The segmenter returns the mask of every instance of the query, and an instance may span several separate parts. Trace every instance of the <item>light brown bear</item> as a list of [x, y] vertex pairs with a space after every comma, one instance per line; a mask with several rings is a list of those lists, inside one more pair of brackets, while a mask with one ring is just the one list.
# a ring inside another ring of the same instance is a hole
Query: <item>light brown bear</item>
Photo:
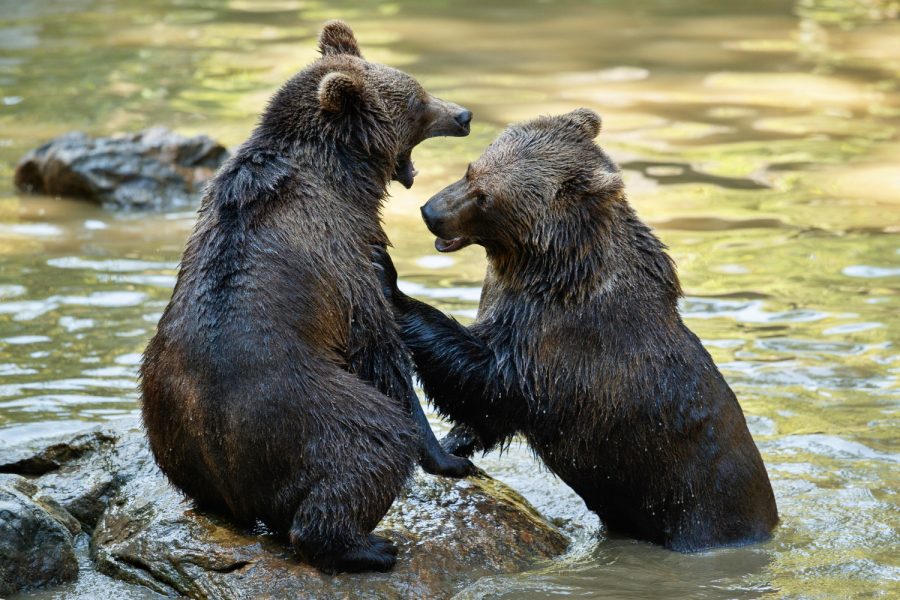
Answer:
[[428, 396], [442, 413], [460, 425], [447, 440], [451, 449], [465, 454], [497, 447], [520, 433], [553, 472], [571, 486], [610, 529], [682, 552], [766, 540], [779, 517], [767, 473], [736, 398], [697, 337], [682, 323], [677, 304], [681, 291], [674, 266], [663, 245], [628, 205], [618, 167], [592, 140], [600, 130], [600, 116], [584, 108], [557, 117], [543, 117], [507, 128], [467, 170], [465, 177], [435, 195], [421, 210], [428, 228], [437, 236], [436, 249], [449, 253], [475, 242], [486, 249], [489, 264], [476, 322], [465, 328], [430, 306], [404, 295], [396, 288], [396, 272], [382, 248], [375, 251], [386, 291]]

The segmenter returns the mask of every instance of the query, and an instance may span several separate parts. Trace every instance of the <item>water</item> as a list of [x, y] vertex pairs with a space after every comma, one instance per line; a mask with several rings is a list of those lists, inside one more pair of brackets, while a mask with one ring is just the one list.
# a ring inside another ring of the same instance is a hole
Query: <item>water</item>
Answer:
[[569, 554], [530, 573], [484, 579], [460, 594], [460, 598], [546, 598], [560, 596], [611, 598], [839, 598], [900, 596], [898, 525], [898, 429], [900, 310], [900, 26], [897, 2], [873, 0], [561, 2], [360, 2], [156, 0], [138, 3], [109, 0], [0, 0], [0, 436], [11, 441], [75, 429], [136, 411], [135, 364], [168, 298], [193, 212], [135, 216], [110, 213], [81, 202], [16, 195], [10, 180], [17, 157], [46, 139], [74, 128], [102, 134], [160, 124], [188, 133], [205, 132], [233, 146], [246, 137], [267, 97], [283, 80], [313, 59], [315, 33], [324, 19], [341, 16], [353, 25], [367, 57], [406, 69], [436, 94], [465, 105], [476, 113], [471, 137], [427, 141], [414, 156], [421, 174], [411, 192], [395, 185], [384, 215], [405, 288], [464, 320], [473, 317], [484, 267], [483, 253], [475, 247], [451, 256], [437, 255], [415, 208], [457, 176], [507, 122], [589, 105], [605, 117], [599, 142], [623, 165], [631, 201], [672, 249], [685, 288], [684, 316], [710, 350], [739, 397], [771, 474], [783, 521], [769, 544], [683, 556], [629, 540], [610, 538], [570, 491], [536, 465], [524, 447], [477, 461], [489, 472], [510, 483], [575, 538]]

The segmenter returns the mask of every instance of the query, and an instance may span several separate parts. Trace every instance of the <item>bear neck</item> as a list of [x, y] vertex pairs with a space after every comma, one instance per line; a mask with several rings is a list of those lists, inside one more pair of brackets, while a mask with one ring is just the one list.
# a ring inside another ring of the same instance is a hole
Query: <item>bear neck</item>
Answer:
[[345, 201], [348, 209], [360, 208], [367, 212], [379, 212], [387, 194], [387, 188], [392, 176], [396, 160], [385, 152], [375, 151], [367, 152], [350, 136], [336, 140], [319, 134], [314, 134], [295, 137], [273, 137], [262, 131], [260, 136], [255, 136], [267, 150], [290, 161], [308, 177], [320, 180], [340, 198]]
[[625, 296], [638, 296], [646, 301], [652, 301], [657, 308], [676, 310], [681, 291], [674, 264], [666, 252], [666, 247], [638, 217], [621, 193], [612, 198], [593, 198], [582, 200], [578, 211], [568, 215], [568, 224], [557, 221], [549, 224], [545, 235], [540, 235], [512, 249], [488, 249], [488, 258], [496, 281], [515, 294], [526, 293], [539, 302], [573, 305]]

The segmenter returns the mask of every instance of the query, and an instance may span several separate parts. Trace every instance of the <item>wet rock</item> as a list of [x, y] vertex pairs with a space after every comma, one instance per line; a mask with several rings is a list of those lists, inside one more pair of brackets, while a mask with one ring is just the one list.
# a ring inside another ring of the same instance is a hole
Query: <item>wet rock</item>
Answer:
[[201, 513], [171, 487], [155, 465], [142, 431], [135, 420], [125, 419], [114, 425], [63, 439], [36, 441], [22, 447], [0, 447], [0, 471], [30, 473], [30, 481], [6, 474], [33, 491], [27, 496], [46, 506], [56, 506], [60, 515], [68, 515], [70, 531], [85, 530], [94, 533], [90, 543], [91, 568], [121, 581], [166, 595], [182, 595], [198, 598], [297, 597], [332, 598], [447, 598], [482, 576], [522, 571], [565, 551], [567, 540], [510, 488], [485, 476], [459, 481], [419, 474], [382, 522], [377, 532], [394, 540], [400, 548], [399, 562], [392, 573], [326, 576], [299, 561], [285, 542], [263, 531], [246, 531], [217, 516]]
[[305, 597], [321, 599], [338, 598], [446, 598], [483, 575], [517, 572], [562, 553], [568, 540], [543, 520], [522, 498], [504, 485], [485, 477], [459, 481], [422, 475], [415, 478], [406, 494], [398, 500], [377, 531], [397, 542], [401, 552], [394, 572], [327, 576], [298, 561], [287, 544], [273, 536], [238, 529], [222, 518], [198, 512], [174, 492], [157, 471], [132, 480], [102, 518], [92, 539], [92, 555], [102, 573], [170, 595], [184, 595], [195, 598]]
[[10, 594], [21, 590], [73, 580], [77, 577], [78, 567], [73, 545], [73, 534], [79, 532], [78, 522], [51, 500], [38, 498], [38, 487], [21, 477], [13, 475], [0, 475], [0, 595]]
[[[86, 453], [77, 459], [64, 465], [59, 469], [38, 479], [42, 495], [52, 498], [78, 519], [84, 529], [90, 533], [117, 493], [129, 480], [137, 475], [145, 464], [153, 464], [141, 433], [133, 432], [117, 438], [115, 445], [100, 444], [95, 451]], [[107, 430], [94, 432], [101, 439], [117, 432]]]
[[268, 535], [241, 530], [219, 517], [198, 512], [174, 492], [157, 472], [132, 480], [98, 525], [92, 541], [92, 555], [102, 573], [148, 587], [162, 594], [176, 594], [199, 598], [303, 597], [308, 598], [447, 598], [482, 575], [518, 572], [561, 553], [568, 542], [513, 491], [488, 477], [458, 481], [421, 475], [414, 480], [405, 496], [399, 499], [377, 531], [398, 543], [401, 555], [393, 572], [327, 576], [298, 561], [288, 545]]
[[87, 454], [95, 452], [105, 446], [111, 447], [118, 438], [113, 432], [98, 429], [83, 433], [67, 439], [38, 439], [18, 445], [10, 445], [0, 442], [0, 473], [14, 473], [26, 475], [41, 475], [58, 469], [63, 465], [71, 462]]
[[152, 128], [133, 134], [122, 134], [105, 138], [92, 138], [81, 132], [70, 132], [28, 153], [17, 165], [14, 179], [17, 189], [28, 192], [88, 199], [111, 207], [135, 209], [163, 209], [190, 203], [196, 200], [205, 183], [228, 156], [227, 149], [205, 135], [186, 137], [162, 128]]
[[40, 476], [33, 481], [40, 487], [40, 498], [49, 498], [61, 506], [79, 522], [82, 529], [90, 532], [116, 492], [134, 473], [135, 465], [131, 464], [142, 443], [133, 436], [122, 435], [135, 427], [135, 423], [129, 420], [120, 425], [121, 429], [111, 428], [99, 429], [80, 434], [65, 440], [36, 440], [21, 446], [6, 447], [0, 446], [0, 472]]

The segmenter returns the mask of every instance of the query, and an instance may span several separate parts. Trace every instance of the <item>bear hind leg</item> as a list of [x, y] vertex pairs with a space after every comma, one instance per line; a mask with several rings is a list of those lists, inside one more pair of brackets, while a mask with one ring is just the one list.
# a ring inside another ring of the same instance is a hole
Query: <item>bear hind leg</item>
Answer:
[[[289, 539], [298, 555], [314, 566], [327, 573], [373, 571], [389, 571], [395, 564], [398, 551], [394, 543], [371, 532], [387, 512], [413, 466], [413, 450], [411, 443], [405, 452], [395, 454], [386, 452], [377, 456], [370, 450], [368, 460], [357, 460], [354, 465], [349, 459], [331, 458], [336, 462], [348, 466], [342, 471], [333, 471], [318, 481], [301, 501], [295, 510], [289, 531]], [[364, 456], [365, 452], [359, 449], [356, 456]], [[408, 442], [413, 442], [415, 438], [409, 437]]]
[[396, 557], [399, 554], [399, 550], [392, 540], [375, 534], [369, 534], [368, 539], [369, 542], [372, 547], [380, 551], [382, 550]]
[[343, 520], [342, 516], [307, 499], [301, 505], [295, 515], [289, 534], [290, 541], [296, 552], [308, 562], [325, 573], [376, 571], [385, 572], [393, 569], [399, 549], [390, 540], [373, 534], [366, 534]]

